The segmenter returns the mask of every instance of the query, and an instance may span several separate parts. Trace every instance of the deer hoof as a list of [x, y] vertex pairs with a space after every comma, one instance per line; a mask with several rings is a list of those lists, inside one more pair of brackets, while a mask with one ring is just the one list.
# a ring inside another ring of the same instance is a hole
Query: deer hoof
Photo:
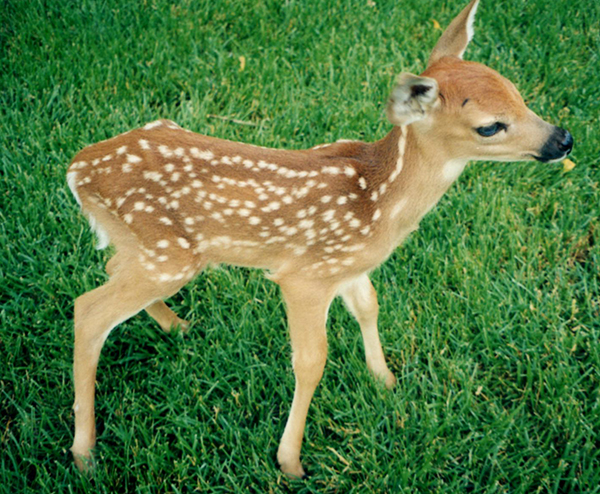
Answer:
[[87, 474], [92, 472], [95, 468], [95, 464], [93, 456], [90, 454], [86, 455], [73, 452], [73, 457], [75, 465], [80, 472]]
[[280, 469], [288, 478], [293, 479], [304, 479], [309, 478], [302, 466], [301, 462], [297, 459], [285, 459], [282, 454], [278, 454], [278, 462]]

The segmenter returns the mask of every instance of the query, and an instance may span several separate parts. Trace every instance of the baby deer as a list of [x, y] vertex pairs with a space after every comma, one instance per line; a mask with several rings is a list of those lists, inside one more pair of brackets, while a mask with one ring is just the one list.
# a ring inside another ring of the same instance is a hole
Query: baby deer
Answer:
[[396, 380], [386, 365], [377, 330], [378, 302], [367, 274], [385, 260], [438, 201], [471, 160], [513, 161], [534, 159], [545, 162], [561, 160], [571, 151], [573, 141], [570, 133], [545, 122], [528, 109], [513, 84], [486, 66], [461, 60], [473, 33], [473, 22], [478, 0], [472, 0], [450, 25], [433, 50], [423, 75], [400, 74], [387, 105], [387, 117], [394, 126], [388, 135], [376, 143], [340, 142], [298, 151], [268, 149], [194, 134], [164, 119], [83, 149], [75, 158], [67, 173], [68, 183], [103, 248], [112, 242], [117, 252], [106, 266], [109, 282], [75, 299], [74, 321], [75, 436], [72, 450], [77, 467], [85, 469], [95, 443], [94, 391], [98, 358], [105, 340], [114, 327], [144, 309], [167, 332], [172, 326], [188, 327], [161, 301], [175, 294], [209, 264], [227, 263], [268, 270], [268, 278], [279, 284], [286, 304], [296, 383], [291, 409], [277, 454], [282, 471], [291, 476], [303, 477], [300, 452], [309, 404], [321, 378], [327, 355], [326, 320], [331, 301], [339, 294], [360, 324], [369, 370], [390, 388]]

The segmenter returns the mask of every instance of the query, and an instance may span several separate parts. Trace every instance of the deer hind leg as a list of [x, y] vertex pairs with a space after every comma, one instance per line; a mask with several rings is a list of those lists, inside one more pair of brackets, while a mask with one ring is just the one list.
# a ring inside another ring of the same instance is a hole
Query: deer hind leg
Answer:
[[339, 292], [349, 310], [359, 323], [363, 339], [367, 366], [373, 375], [384, 382], [387, 388], [393, 387], [396, 381], [394, 376], [390, 371], [387, 366], [381, 345], [377, 328], [378, 308], [377, 295], [367, 275], [363, 275], [343, 285]]
[[[157, 322], [163, 331], [170, 332], [172, 328], [178, 327], [185, 332], [188, 331], [190, 324], [189, 322], [180, 318], [168, 307], [164, 301], [158, 300], [145, 308], [146, 313]], [[109, 260], [106, 266], [106, 272], [111, 276], [116, 273], [123, 261], [118, 253]]]
[[187, 332], [189, 328], [190, 324], [189, 322], [180, 318], [160, 299], [144, 309], [147, 313], [147, 314], [155, 320], [165, 332], [170, 332], [172, 328], [179, 327], [182, 331]]
[[96, 373], [100, 353], [103, 345], [111, 330], [117, 325], [126, 320], [159, 299], [174, 294], [181, 286], [181, 281], [177, 286], [172, 283], [159, 283], [148, 280], [148, 272], [135, 263], [130, 263], [127, 269], [118, 269], [106, 284], [81, 296], [76, 299], [74, 315], [75, 322], [74, 371], [75, 399], [74, 407], [75, 417], [75, 435], [71, 450], [76, 464], [80, 470], [85, 470], [91, 457], [91, 451], [95, 444], [95, 425], [94, 400]]
[[335, 289], [309, 285], [301, 283], [280, 283], [286, 306], [292, 350], [292, 360], [296, 383], [292, 405], [278, 451], [277, 457], [282, 471], [289, 475], [302, 478], [305, 474], [300, 461], [300, 452], [308, 409], [315, 390], [322, 376], [327, 356], [326, 320], [329, 306], [335, 295]]

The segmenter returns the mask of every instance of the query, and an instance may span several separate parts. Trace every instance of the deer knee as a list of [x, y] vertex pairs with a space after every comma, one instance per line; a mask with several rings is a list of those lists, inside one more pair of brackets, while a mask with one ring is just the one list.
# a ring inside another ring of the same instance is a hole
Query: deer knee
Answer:
[[379, 309], [377, 298], [377, 294], [370, 281], [366, 276], [362, 276], [342, 287], [340, 293], [345, 303], [350, 311], [361, 325], [368, 324], [377, 320]]
[[327, 358], [327, 346], [326, 343], [308, 351], [294, 352], [293, 359], [293, 368], [297, 379], [307, 384], [316, 385], [321, 380]]

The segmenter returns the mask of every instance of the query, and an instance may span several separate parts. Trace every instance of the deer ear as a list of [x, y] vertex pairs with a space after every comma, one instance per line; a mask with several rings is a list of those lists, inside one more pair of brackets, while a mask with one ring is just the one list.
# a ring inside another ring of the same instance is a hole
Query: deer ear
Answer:
[[394, 88], [388, 100], [386, 111], [388, 120], [395, 125], [408, 125], [416, 121], [424, 119], [428, 114], [438, 98], [438, 85], [436, 80], [428, 77], [417, 76], [407, 73], [402, 73], [398, 77]]
[[452, 55], [461, 59], [474, 33], [473, 26], [475, 15], [480, 0], [472, 0], [452, 22], [444, 32], [431, 53], [428, 63], [428, 67], [443, 57]]

